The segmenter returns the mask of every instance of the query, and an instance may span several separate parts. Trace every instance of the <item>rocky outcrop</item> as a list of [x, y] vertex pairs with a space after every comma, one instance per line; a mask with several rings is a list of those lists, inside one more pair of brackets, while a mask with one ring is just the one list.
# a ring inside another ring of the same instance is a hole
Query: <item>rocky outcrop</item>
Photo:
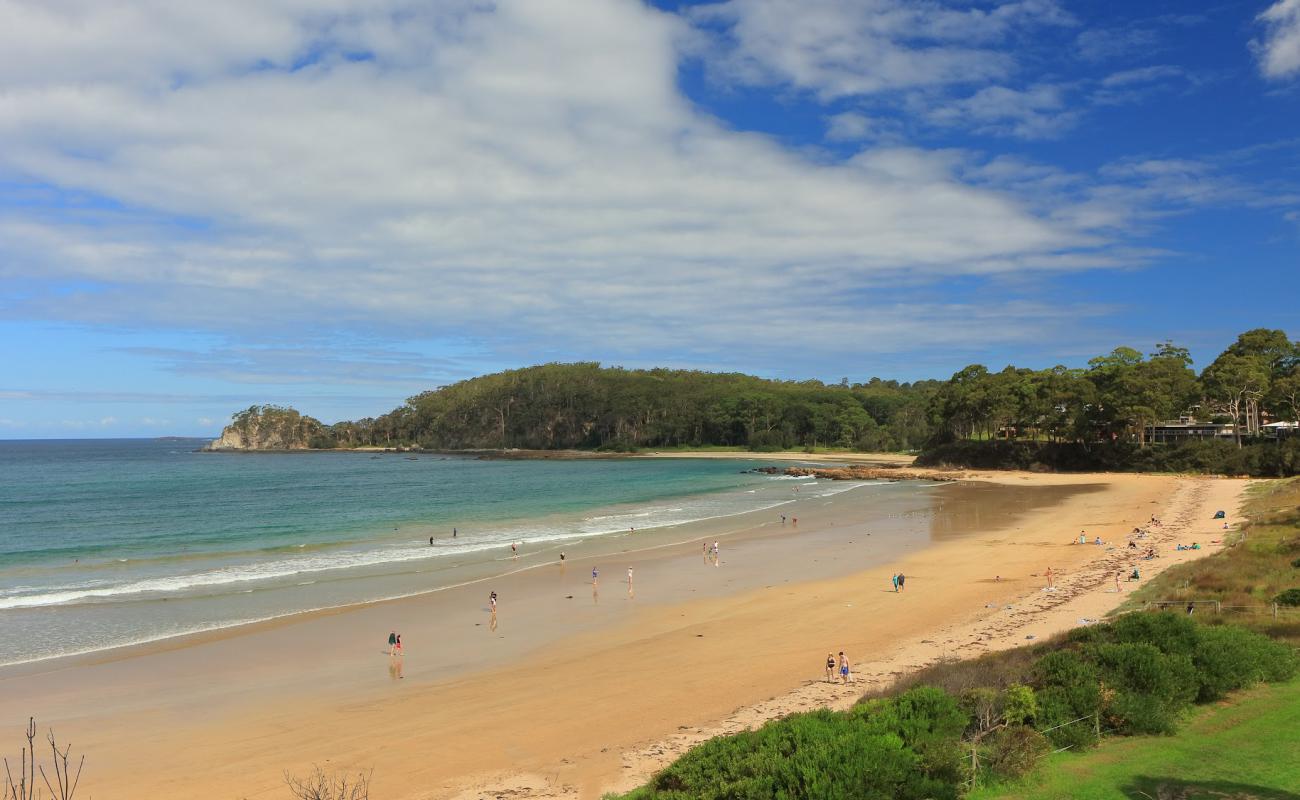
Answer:
[[962, 477], [962, 473], [946, 473], [935, 470], [918, 470], [890, 467], [852, 466], [815, 468], [799, 467], [762, 467], [751, 471], [766, 474], [834, 480], [905, 480], [956, 481]]
[[267, 405], [256, 405], [234, 415], [231, 424], [226, 427], [219, 438], [214, 440], [204, 449], [211, 451], [272, 451], [305, 450], [313, 446], [313, 440], [323, 435], [326, 429], [318, 420], [301, 414], [292, 408]]

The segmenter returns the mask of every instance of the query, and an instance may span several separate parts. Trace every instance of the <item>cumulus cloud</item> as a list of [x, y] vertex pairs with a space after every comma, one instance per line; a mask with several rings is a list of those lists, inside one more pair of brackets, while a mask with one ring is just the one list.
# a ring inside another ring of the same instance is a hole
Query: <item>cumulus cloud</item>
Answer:
[[[193, 0], [107, 4], [86, 0], [0, 2], [0, 176], [31, 191], [32, 202], [0, 210], [0, 281], [25, 287], [0, 299], [0, 314], [106, 324], [148, 324], [256, 335], [353, 331], [467, 341], [528, 359], [591, 353], [672, 353], [705, 361], [738, 342], [759, 353], [791, 348], [790, 331], [857, 350], [973, 344], [1051, 324], [1037, 307], [1006, 305], [1000, 326], [979, 323], [974, 309], [922, 302], [861, 314], [862, 303], [897, 283], [1102, 266], [1124, 259], [1100, 227], [1002, 187], [967, 180], [970, 154], [876, 147], [845, 163], [826, 163], [762, 136], [732, 131], [694, 107], [676, 86], [681, 43], [691, 25], [711, 25], [732, 42], [726, 65], [739, 80], [780, 81], [828, 97], [1000, 76], [1011, 68], [995, 45], [1019, 25], [1069, 22], [1053, 2], [1034, 0], [963, 9], [892, 2], [732, 0], [699, 10], [690, 22], [631, 0], [458, 0], [433, 4], [402, 0], [240, 0], [218, 6]], [[954, 117], [1018, 135], [1046, 135], [1063, 113], [1050, 86], [985, 94]], [[179, 371], [213, 370], [249, 382], [294, 361], [276, 347], [235, 347], [219, 354], [157, 356]], [[408, 380], [417, 366], [389, 353], [374, 366], [381, 380]], [[350, 357], [312, 365], [363, 373]]]
[[1290, 78], [1300, 73], [1300, 0], [1278, 0], [1257, 17], [1266, 29], [1262, 39], [1253, 42], [1260, 64], [1260, 69], [1266, 77], [1274, 79]]

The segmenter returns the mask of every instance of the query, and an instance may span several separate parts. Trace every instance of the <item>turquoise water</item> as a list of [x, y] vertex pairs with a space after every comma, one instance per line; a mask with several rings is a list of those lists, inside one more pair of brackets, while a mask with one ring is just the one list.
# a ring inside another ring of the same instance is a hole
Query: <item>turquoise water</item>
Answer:
[[413, 593], [496, 568], [510, 559], [512, 542], [528, 557], [637, 529], [652, 529], [772, 507], [789, 500], [788, 484], [778, 478], [741, 472], [752, 464], [741, 461], [663, 460], [506, 461], [404, 454], [326, 453], [240, 455], [195, 453], [202, 440], [86, 440], [78, 441], [0, 441], [0, 665], [153, 640], [314, 609]]

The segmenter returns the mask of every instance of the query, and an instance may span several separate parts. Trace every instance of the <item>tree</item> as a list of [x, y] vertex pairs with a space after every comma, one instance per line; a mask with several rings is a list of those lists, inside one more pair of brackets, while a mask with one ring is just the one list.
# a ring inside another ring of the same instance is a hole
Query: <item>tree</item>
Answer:
[[1266, 364], [1259, 357], [1242, 355], [1225, 352], [1208, 367], [1201, 377], [1208, 396], [1222, 403], [1234, 421], [1234, 437], [1239, 448], [1242, 440], [1241, 431], [1243, 420], [1253, 406], [1264, 394], [1268, 386], [1269, 376]]
[[1300, 421], [1300, 366], [1294, 366], [1289, 373], [1278, 378], [1273, 381], [1270, 393], [1270, 404], [1276, 410], [1286, 409], [1286, 413], [1292, 421]]

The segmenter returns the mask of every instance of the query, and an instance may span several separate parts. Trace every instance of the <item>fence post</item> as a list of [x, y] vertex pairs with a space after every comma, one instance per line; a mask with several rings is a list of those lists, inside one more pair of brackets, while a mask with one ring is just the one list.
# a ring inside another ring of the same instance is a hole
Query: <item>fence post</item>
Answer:
[[1276, 620], [1278, 616], [1278, 603], [1275, 601], [1272, 605], [1272, 617]]
[[1221, 614], [1221, 601], [1216, 600], [1215, 602], [1216, 610], [1216, 614]]
[[1099, 715], [1099, 711], [1094, 711], [1094, 732], [1097, 739], [1100, 740], [1101, 736]]

